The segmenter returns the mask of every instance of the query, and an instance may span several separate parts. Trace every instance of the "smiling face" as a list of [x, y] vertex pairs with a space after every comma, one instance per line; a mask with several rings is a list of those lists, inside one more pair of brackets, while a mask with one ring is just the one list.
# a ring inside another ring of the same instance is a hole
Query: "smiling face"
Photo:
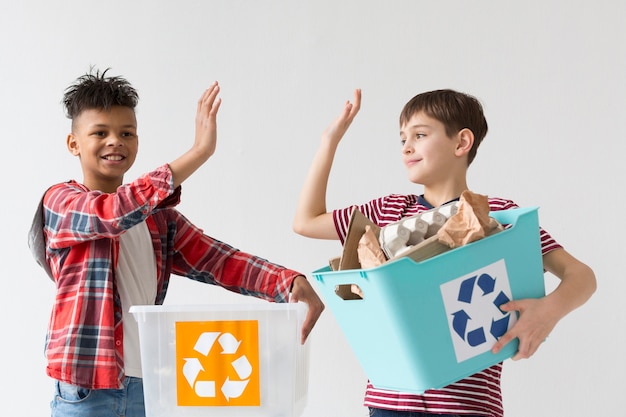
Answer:
[[406, 121], [401, 127], [400, 133], [402, 145], [402, 158], [411, 182], [424, 185], [424, 198], [436, 207], [459, 196], [467, 188], [466, 176], [468, 165], [468, 155], [474, 143], [474, 136], [470, 129], [464, 128], [450, 136], [446, 132], [445, 125], [435, 118], [428, 116], [423, 112], [417, 112]]
[[72, 133], [68, 135], [67, 144], [69, 151], [80, 158], [84, 178], [83, 183], [91, 190], [98, 190], [108, 193], [115, 192], [118, 186], [122, 185], [124, 175], [134, 163], [138, 149], [137, 123], [134, 110], [124, 106], [113, 106], [107, 111], [100, 109], [86, 109], [73, 119]]
[[458, 140], [454, 137], [449, 137], [446, 133], [445, 126], [439, 121], [421, 112], [417, 112], [401, 128], [400, 134], [402, 145], [402, 157], [410, 180], [414, 183], [430, 186], [447, 182], [458, 170], [459, 161]]

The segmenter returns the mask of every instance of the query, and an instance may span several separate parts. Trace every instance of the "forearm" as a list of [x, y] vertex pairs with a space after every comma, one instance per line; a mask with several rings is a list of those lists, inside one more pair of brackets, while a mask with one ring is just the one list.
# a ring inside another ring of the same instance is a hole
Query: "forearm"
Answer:
[[210, 149], [194, 145], [194, 146], [178, 158], [170, 163], [169, 164], [173, 179], [174, 189], [180, 185], [187, 179], [209, 159], [212, 154]]
[[325, 239], [336, 239], [337, 237], [332, 221], [331, 214], [327, 213], [326, 200], [327, 186], [337, 145], [324, 142], [317, 151], [315, 155], [305, 181], [299, 198], [293, 223], [293, 228], [296, 233], [309, 237]]
[[595, 275], [590, 267], [581, 262], [571, 262], [562, 272], [561, 281], [555, 290], [546, 296], [546, 298], [554, 308], [554, 313], [559, 320], [586, 302], [596, 290], [596, 282]]

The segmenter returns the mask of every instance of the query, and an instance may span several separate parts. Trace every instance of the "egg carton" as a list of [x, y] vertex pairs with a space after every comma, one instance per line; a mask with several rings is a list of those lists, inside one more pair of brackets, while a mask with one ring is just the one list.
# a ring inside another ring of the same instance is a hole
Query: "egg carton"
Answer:
[[391, 259], [401, 255], [406, 252], [414, 246], [437, 234], [438, 231], [448, 219], [456, 213], [458, 209], [458, 202], [455, 201], [433, 209], [400, 220], [385, 226], [380, 229], [379, 240], [380, 245], [387, 258]]

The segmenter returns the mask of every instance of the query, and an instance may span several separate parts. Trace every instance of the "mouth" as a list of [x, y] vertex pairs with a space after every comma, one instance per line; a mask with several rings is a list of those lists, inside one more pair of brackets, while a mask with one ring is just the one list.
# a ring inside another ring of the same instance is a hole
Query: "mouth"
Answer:
[[421, 160], [422, 159], [410, 159], [405, 161], [405, 165], [408, 167], [418, 164]]
[[126, 158], [122, 155], [113, 154], [111, 155], [106, 155], [102, 156], [102, 159], [109, 161], [121, 161]]

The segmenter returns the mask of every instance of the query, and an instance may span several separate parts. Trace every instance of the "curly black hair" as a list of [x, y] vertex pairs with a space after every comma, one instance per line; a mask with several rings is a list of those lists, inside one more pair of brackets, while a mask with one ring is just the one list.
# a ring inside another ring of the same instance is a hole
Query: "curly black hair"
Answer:
[[108, 111], [113, 106], [123, 106], [128, 107], [134, 110], [138, 102], [138, 96], [137, 92], [126, 79], [118, 76], [105, 76], [110, 67], [101, 72], [92, 67], [89, 73], [81, 76], [71, 85], [65, 90], [63, 101], [66, 115], [69, 119], [73, 119], [79, 115], [82, 111], [89, 109], [102, 109]]

